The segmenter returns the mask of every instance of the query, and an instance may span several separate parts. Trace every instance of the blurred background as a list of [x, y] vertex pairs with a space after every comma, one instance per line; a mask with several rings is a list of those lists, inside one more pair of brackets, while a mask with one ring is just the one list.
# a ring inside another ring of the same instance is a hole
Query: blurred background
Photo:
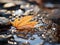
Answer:
[[[3, 45], [60, 45], [60, 0], [0, 0], [0, 44]], [[18, 23], [20, 26], [21, 22], [19, 24], [20, 19], [23, 20], [22, 23], [23, 25], [25, 21], [26, 23], [26, 20], [30, 19], [28, 18], [29, 16], [33, 16], [33, 17], [30, 21], [30, 22], [33, 21], [33, 23], [29, 25], [31, 26], [32, 25], [34, 25], [34, 26], [34, 28], [30, 28], [32, 27], [28, 28], [29, 26], [24, 26], [24, 25], [20, 27], [19, 28]], [[39, 22], [35, 25], [33, 24], [37, 23], [35, 22]], [[17, 29], [20, 28], [22, 29]], [[26, 15], [27, 17], [25, 17]]]

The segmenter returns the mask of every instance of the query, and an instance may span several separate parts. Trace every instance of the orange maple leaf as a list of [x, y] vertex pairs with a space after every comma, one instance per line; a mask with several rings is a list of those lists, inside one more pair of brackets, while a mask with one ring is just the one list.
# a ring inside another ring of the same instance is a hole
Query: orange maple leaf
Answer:
[[25, 28], [29, 28], [27, 27], [31, 28], [35, 28], [33, 27], [39, 22], [33, 21], [29, 21], [34, 17], [32, 16], [23, 16], [25, 17], [15, 19], [12, 23], [12, 25], [18, 29]]

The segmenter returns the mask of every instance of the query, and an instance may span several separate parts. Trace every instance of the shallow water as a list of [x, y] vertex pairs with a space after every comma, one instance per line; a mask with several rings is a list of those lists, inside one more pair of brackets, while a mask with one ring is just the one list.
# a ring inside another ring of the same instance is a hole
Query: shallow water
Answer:
[[[44, 40], [43, 40], [39, 37], [36, 35], [34, 35], [32, 36], [36, 38], [33, 40], [28, 39], [28, 40], [20, 38], [19, 38], [15, 35], [14, 34], [15, 40], [16, 41], [20, 43], [23, 42], [21, 43], [29, 43], [31, 45], [60, 45], [60, 44], [54, 43], [44, 42]], [[25, 44], [27, 45], [29, 44]]]
[[[35, 39], [33, 39], [31, 40], [31, 37], [28, 39], [19, 38], [19, 37], [17, 37], [16, 35], [13, 35], [14, 39], [16, 42], [19, 42], [19, 45], [24, 45], [20, 43], [27, 43], [26, 45], [29, 45], [30, 44], [30, 45], [60, 45], [60, 44], [57, 44], [57, 43], [49, 43], [49, 42], [47, 42], [46, 41], [44, 42], [44, 40], [41, 39], [42, 38], [35, 34], [35, 35], [31, 36], [34, 37]], [[0, 7], [1, 9], [2, 7]], [[30, 43], [28, 44], [28, 43]], [[1, 5], [0, 5], [1, 6]], [[20, 7], [19, 7], [20, 8]], [[26, 10], [27, 10], [27, 9]], [[5, 45], [5, 44], [4, 44]]]
[[32, 45], [38, 45], [44, 41], [40, 39], [41, 38], [36, 35], [34, 35], [32, 36], [36, 38], [33, 40], [28, 39], [28, 40], [16, 37], [16, 35], [14, 35], [16, 41], [19, 42], [24, 42], [22, 43], [27, 42], [31, 43], [29, 44]]

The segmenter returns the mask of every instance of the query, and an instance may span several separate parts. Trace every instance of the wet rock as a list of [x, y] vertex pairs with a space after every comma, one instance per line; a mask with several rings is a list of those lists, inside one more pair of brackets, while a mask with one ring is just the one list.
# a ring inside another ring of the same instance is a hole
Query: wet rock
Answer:
[[50, 14], [48, 18], [52, 19], [56, 19], [60, 18], [60, 9], [56, 9], [52, 10], [51, 16]]
[[3, 25], [7, 25], [11, 22], [8, 21], [10, 20], [4, 17], [0, 17], [0, 24]]
[[31, 10], [27, 10], [23, 15], [25, 15], [34, 14], [30, 12], [33, 12], [33, 9], [29, 9]]
[[43, 22], [47, 24], [51, 24], [53, 22], [47, 18], [45, 18], [41, 20], [43, 21]]
[[4, 13], [8, 10], [1, 9], [0, 12], [4, 12]]
[[41, 10], [36, 4], [33, 8], [34, 12], [35, 15], [39, 14], [40, 9]]
[[6, 14], [11, 14], [11, 11], [6, 11], [5, 15]]
[[19, 34], [18, 36], [22, 38], [25, 38], [25, 34]]
[[26, 10], [30, 9], [30, 4], [28, 3], [24, 3], [26, 4], [22, 4], [20, 7], [21, 9], [25, 9]]
[[11, 24], [9, 20], [10, 19], [8, 19], [4, 17], [0, 17], [0, 31], [7, 30], [10, 28]]
[[12, 14], [19, 16], [17, 15], [21, 16], [19, 15], [23, 15], [24, 12], [20, 9], [18, 10], [17, 10]]
[[36, 37], [31, 37], [30, 41], [31, 40], [34, 40], [35, 38]]
[[19, 45], [30, 45], [30, 43], [26, 41], [27, 42], [25, 42]]
[[12, 7], [16, 5], [13, 3], [7, 3], [2, 7], [7, 8]]

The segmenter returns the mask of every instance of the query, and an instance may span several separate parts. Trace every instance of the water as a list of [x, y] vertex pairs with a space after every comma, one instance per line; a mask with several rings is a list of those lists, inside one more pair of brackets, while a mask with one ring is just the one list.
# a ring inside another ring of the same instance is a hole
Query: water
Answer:
[[[44, 45], [60, 45], [60, 44], [57, 44], [57, 43], [50, 43], [46, 41], [44, 42], [44, 40], [41, 39], [38, 35], [35, 34], [35, 35], [31, 36], [35, 38], [34, 40], [31, 40], [31, 37], [28, 39], [19, 38], [19, 37], [17, 37], [16, 35], [13, 35], [15, 41], [21, 43], [22, 42], [22, 43], [29, 43], [30, 45], [41, 45], [41, 44], [44, 44]], [[19, 13], [20, 14], [22, 15], [24, 13], [20, 10], [20, 13], [18, 9], [17, 11], [15, 12], [15, 14], [18, 14]], [[46, 6], [50, 6], [53, 7], [52, 5], [49, 4], [49, 5]], [[19, 8], [20, 8], [20, 5], [19, 5]], [[16, 9], [15, 7], [13, 9]], [[2, 8], [1, 6], [0, 8]], [[41, 25], [43, 25], [42, 23]], [[2, 5], [2, 4], [0, 6]], [[18, 7], [18, 6], [17, 6]], [[27, 9], [26, 9], [27, 10]], [[18, 13], [17, 13], [18, 12]]]
[[30, 45], [60, 45], [60, 44], [56, 43], [54, 43], [44, 42], [44, 40], [42, 40], [39, 36], [35, 35], [32, 36], [36, 38], [33, 40], [28, 39], [28, 40], [20, 38], [19, 38], [15, 35], [14, 34], [15, 40], [15, 41], [24, 43], [28, 43], [28, 41]]
[[22, 43], [26, 42], [24, 43], [29, 42], [31, 44], [29, 45], [34, 45], [32, 44], [37, 45], [38, 45], [42, 43], [44, 41], [40, 39], [41, 38], [36, 35], [33, 35], [34, 38], [35, 36], [35, 40], [29, 40], [31, 39], [25, 40], [27, 39], [18, 38], [15, 34], [14, 36], [16, 41], [19, 42], [24, 42]]

